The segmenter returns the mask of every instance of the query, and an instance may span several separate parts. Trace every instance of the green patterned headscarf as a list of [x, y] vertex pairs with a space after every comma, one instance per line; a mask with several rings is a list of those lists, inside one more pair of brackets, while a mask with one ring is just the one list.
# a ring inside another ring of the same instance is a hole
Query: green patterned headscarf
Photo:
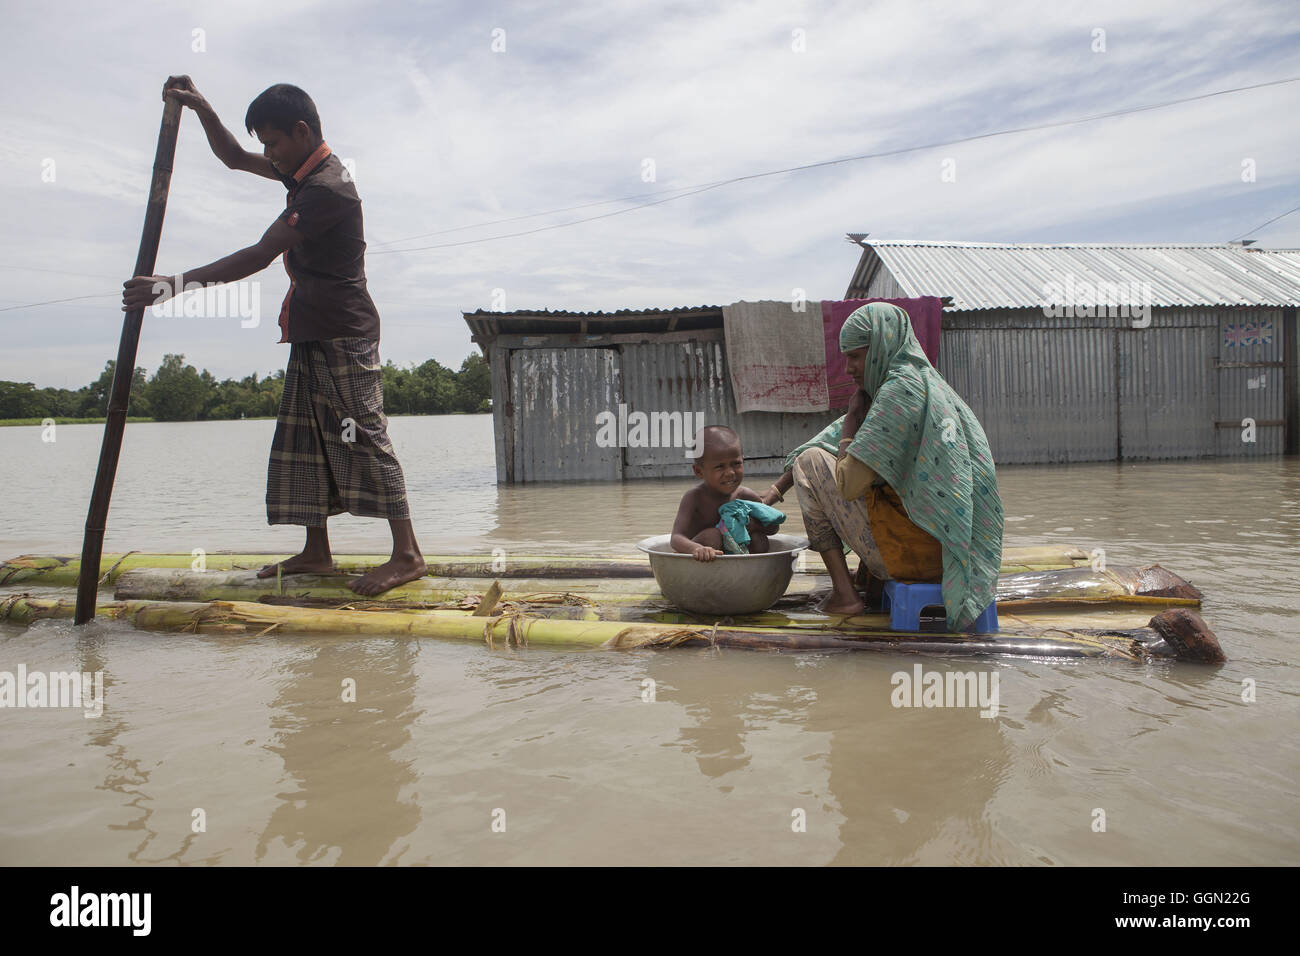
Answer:
[[840, 351], [868, 349], [862, 385], [873, 402], [848, 451], [852, 456], [872, 468], [899, 494], [910, 520], [941, 542], [943, 554], [943, 598], [951, 627], [965, 629], [994, 600], [1002, 553], [1003, 515], [993, 460], [984, 432], [974, 414], [929, 362], [915, 337], [906, 312], [888, 303], [869, 303], [850, 315], [840, 332]]

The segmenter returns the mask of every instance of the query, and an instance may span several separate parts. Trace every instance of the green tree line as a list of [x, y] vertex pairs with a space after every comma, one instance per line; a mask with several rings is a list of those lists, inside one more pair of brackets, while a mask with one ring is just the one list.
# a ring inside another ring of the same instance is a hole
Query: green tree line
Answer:
[[[256, 372], [242, 379], [218, 380], [210, 373], [185, 364], [184, 355], [169, 353], [151, 377], [144, 368], [136, 368], [132, 381], [129, 414], [164, 421], [218, 420], [275, 416], [283, 390], [283, 370], [260, 378]], [[382, 369], [385, 411], [388, 415], [470, 413], [490, 411], [490, 377], [487, 364], [477, 352], [466, 358], [457, 372], [431, 359], [418, 366], [399, 367], [388, 361]], [[116, 363], [110, 359], [97, 380], [79, 389], [39, 388], [29, 382], [0, 381], [0, 419], [57, 418], [92, 418], [105, 416]]]

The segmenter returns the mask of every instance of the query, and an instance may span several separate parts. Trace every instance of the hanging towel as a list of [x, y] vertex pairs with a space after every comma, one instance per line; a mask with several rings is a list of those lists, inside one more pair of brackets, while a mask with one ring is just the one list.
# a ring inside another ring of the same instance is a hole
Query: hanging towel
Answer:
[[739, 302], [723, 307], [724, 334], [730, 378], [738, 412], [762, 411], [799, 413], [823, 411], [829, 407], [826, 380], [826, 357], [824, 345], [824, 319], [818, 302], [796, 303], [765, 300], [756, 302]]
[[747, 528], [750, 518], [754, 518], [766, 528], [775, 528], [786, 519], [786, 515], [776, 509], [757, 501], [745, 500], [732, 500], [723, 504], [719, 509], [720, 520], [717, 526], [722, 533], [725, 554], [748, 554], [751, 537]]

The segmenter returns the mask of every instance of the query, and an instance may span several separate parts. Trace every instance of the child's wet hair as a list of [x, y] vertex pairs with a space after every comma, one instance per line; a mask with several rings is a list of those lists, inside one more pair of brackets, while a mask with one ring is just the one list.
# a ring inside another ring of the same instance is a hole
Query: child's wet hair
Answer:
[[265, 90], [254, 99], [246, 111], [245, 124], [249, 134], [268, 126], [290, 135], [298, 120], [304, 121], [317, 139], [322, 137], [321, 124], [316, 106], [308, 94], [300, 88], [289, 84], [276, 84]]
[[733, 444], [739, 449], [741, 445], [739, 435], [732, 428], [722, 425], [710, 425], [702, 428], [696, 437], [696, 463], [701, 462], [707, 453], [716, 449], [729, 447]]

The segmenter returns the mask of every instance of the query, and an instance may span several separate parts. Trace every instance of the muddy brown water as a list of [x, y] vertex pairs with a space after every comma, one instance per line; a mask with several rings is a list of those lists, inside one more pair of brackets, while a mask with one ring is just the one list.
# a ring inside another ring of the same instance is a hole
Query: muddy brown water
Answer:
[[[974, 671], [998, 678], [1000, 714], [991, 720], [972, 707], [893, 707], [896, 673], [911, 673], [916, 659], [893, 655], [519, 649], [419, 640], [162, 635], [114, 623], [0, 626], [0, 671], [104, 671], [105, 714], [90, 720], [74, 709], [0, 708], [0, 864], [738, 863], [1223, 864], [1300, 863], [1297, 667], [1300, 596], [1293, 563], [1300, 540], [1300, 461], [1276, 459], [1000, 469], [1009, 545], [1068, 543], [1104, 549], [1111, 564], [1163, 562], [1206, 592], [1204, 612], [1231, 661], [1219, 669], [1169, 663], [923, 660], [924, 672]], [[496, 487], [489, 417], [394, 418], [391, 430], [405, 466], [419, 535], [426, 552], [628, 554], [637, 538], [666, 531], [686, 481]], [[129, 425], [106, 537], [106, 550], [297, 550], [297, 531], [264, 525], [263, 492], [272, 421]], [[59, 426], [52, 444], [35, 428], [0, 428], [0, 554], [78, 552], [101, 430], [96, 426]], [[343, 516], [330, 529], [336, 550], [381, 551], [388, 543], [381, 523]], [[784, 530], [801, 531], [794, 497]], [[355, 681], [356, 702], [342, 700], [345, 681]]]

